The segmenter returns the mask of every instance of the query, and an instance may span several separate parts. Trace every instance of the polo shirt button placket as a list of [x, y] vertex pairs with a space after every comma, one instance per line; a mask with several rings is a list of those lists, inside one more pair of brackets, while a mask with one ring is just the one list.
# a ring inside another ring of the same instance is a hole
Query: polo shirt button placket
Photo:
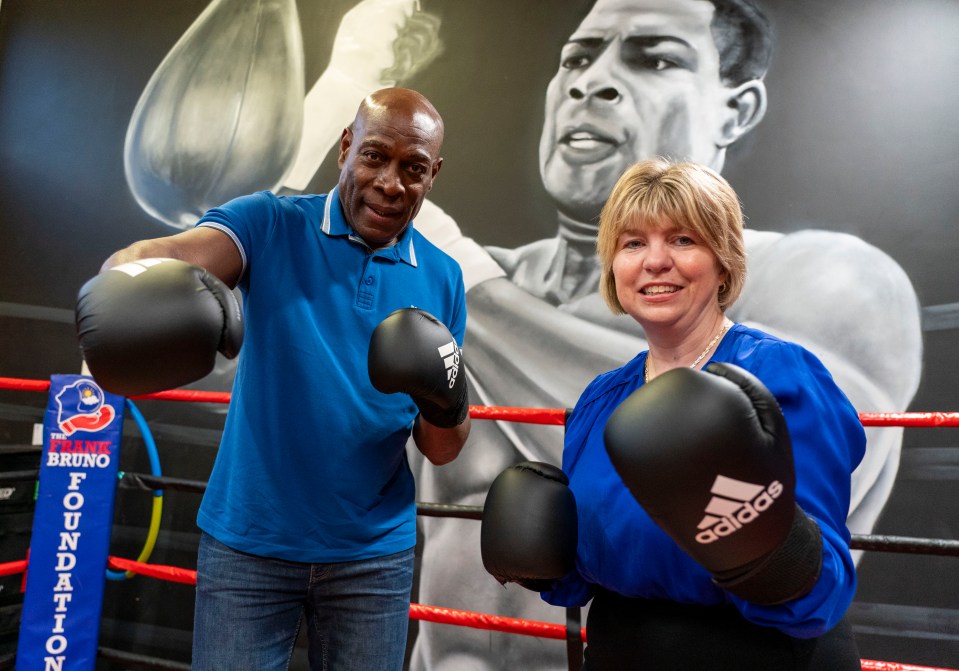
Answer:
[[376, 280], [376, 274], [374, 270], [372, 262], [368, 262], [360, 281], [356, 297], [356, 305], [362, 309], [367, 310], [371, 309], [373, 305]]

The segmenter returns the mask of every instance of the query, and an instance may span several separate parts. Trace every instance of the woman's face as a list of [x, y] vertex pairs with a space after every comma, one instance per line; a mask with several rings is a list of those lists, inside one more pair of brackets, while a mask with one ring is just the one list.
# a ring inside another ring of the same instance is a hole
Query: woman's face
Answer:
[[680, 329], [694, 325], [704, 318], [711, 318], [721, 314], [717, 299], [718, 290], [726, 275], [717, 258], [705, 242], [694, 232], [664, 220], [645, 227], [626, 231], [619, 236], [612, 264], [617, 296], [624, 310], [648, 331]]

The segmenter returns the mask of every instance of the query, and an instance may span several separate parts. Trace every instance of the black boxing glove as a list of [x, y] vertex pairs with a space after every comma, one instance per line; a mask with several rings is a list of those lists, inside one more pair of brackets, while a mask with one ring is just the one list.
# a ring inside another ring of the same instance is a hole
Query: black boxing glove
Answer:
[[233, 359], [240, 350], [244, 331], [241, 309], [230, 289], [214, 275], [202, 268], [175, 259], [142, 259], [105, 270], [85, 283], [79, 291], [76, 306], [76, 325], [81, 353], [95, 380], [108, 392], [130, 396], [174, 388], [197, 380], [212, 372], [217, 352]]
[[566, 476], [559, 468], [543, 462], [522, 462], [503, 471], [491, 485], [483, 509], [481, 532], [481, 553], [485, 569], [502, 584], [513, 581], [532, 591], [544, 591], [551, 588], [553, 581], [561, 579], [574, 568], [578, 538], [578, 525], [575, 499]]
[[631, 394], [612, 414], [604, 430], [605, 447], [613, 464], [638, 503], [675, 542], [712, 574], [715, 584], [742, 598], [760, 604], [777, 604], [802, 596], [812, 589], [821, 571], [822, 541], [820, 528], [795, 502], [795, 475], [789, 431], [776, 399], [756, 377], [735, 365], [711, 362], [703, 371], [681, 368], [670, 370]]
[[408, 393], [417, 406], [423, 419], [438, 427], [451, 428], [464, 422], [469, 413], [468, 392], [462, 351], [445, 325], [428, 312], [415, 308], [404, 308], [393, 312], [377, 326], [371, 337], [368, 353], [369, 376], [373, 387], [384, 393]]

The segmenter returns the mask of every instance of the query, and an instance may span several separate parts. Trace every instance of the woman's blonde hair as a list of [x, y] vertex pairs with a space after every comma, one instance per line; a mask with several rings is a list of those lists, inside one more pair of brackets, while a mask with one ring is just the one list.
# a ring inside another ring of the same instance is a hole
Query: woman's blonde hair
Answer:
[[600, 291], [609, 308], [616, 314], [626, 313], [617, 296], [612, 264], [622, 232], [647, 229], [661, 224], [664, 220], [695, 233], [712, 251], [725, 273], [725, 280], [719, 289], [717, 299], [720, 308], [723, 312], [738, 299], [745, 281], [746, 265], [742, 209], [738, 196], [726, 180], [710, 168], [691, 162], [672, 162], [659, 158], [635, 163], [619, 178], [602, 210], [596, 246], [601, 266]]

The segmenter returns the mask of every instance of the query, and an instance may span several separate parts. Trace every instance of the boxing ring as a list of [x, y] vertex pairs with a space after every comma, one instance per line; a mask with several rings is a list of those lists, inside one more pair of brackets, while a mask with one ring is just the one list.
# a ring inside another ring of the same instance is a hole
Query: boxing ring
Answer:
[[[173, 490], [203, 493], [206, 482], [180, 479], [162, 475], [159, 465], [160, 461], [146, 421], [133, 402], [144, 399], [179, 402], [229, 404], [230, 393], [186, 390], [173, 390], [125, 399], [127, 415], [137, 423], [150, 456], [151, 473], [117, 473], [120, 482], [153, 492], [153, 507], [146, 542], [136, 560], [112, 556], [107, 557], [106, 579], [123, 580], [137, 575], [183, 585], [196, 585], [196, 570], [149, 562], [160, 521], [163, 492]], [[578, 671], [586, 636], [578, 609], [567, 609], [566, 624], [531, 621], [501, 615], [473, 612], [413, 603], [409, 619], [516, 635], [565, 641], [570, 671]], [[850, 547], [855, 550], [959, 557], [959, 541], [884, 535], [852, 535]], [[959, 412], [913, 412], [909, 413], [860, 413], [860, 419], [866, 427], [959, 427]], [[568, 413], [566, 409], [513, 408], [470, 406], [470, 414], [473, 419], [563, 426]], [[190, 669], [184, 663], [104, 647], [96, 644], [96, 657], [135, 665], [139, 668]], [[472, 523], [482, 518], [482, 507], [419, 502], [416, 507], [418, 516], [453, 517]], [[952, 671], [956, 670], [897, 662], [862, 659], [862, 668], [871, 671]], [[0, 390], [53, 393], [51, 381], [0, 377]], [[22, 574], [21, 591], [26, 592], [30, 554], [26, 558], [0, 564], [0, 577]], [[5, 481], [38, 482], [43, 476], [43, 468], [0, 473]], [[63, 634], [46, 638], [48, 656], [56, 660], [56, 654], [66, 651], [68, 644]], [[70, 507], [69, 502], [81, 499], [75, 478], [62, 498], [71, 509], [79, 509], [79, 504]], [[92, 661], [85, 666], [64, 665], [62, 654], [59, 662], [47, 662], [47, 669], [93, 669]], [[13, 657], [0, 659], [0, 670], [12, 668]], [[92, 450], [86, 461], [92, 464], [104, 459]], [[45, 439], [43, 449], [49, 461], [56, 461], [47, 453], [53, 451]], [[76, 459], [70, 464], [79, 468], [84, 460]]]

